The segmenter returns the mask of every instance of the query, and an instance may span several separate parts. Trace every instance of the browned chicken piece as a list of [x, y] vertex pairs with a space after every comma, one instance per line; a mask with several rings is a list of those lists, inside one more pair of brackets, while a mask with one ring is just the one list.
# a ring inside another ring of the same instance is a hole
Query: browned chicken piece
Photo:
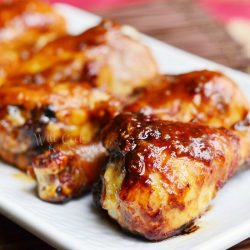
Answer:
[[53, 150], [48, 150], [43, 154], [41, 154], [34, 158], [33, 163], [33, 169], [38, 185], [38, 194], [40, 198], [46, 201], [55, 203], [64, 202], [72, 198], [82, 195], [85, 191], [89, 190], [93, 183], [98, 179], [102, 166], [106, 163], [108, 154], [98, 138], [86, 144], [77, 142], [70, 142], [57, 145]]
[[[98, 138], [99, 130], [121, 109], [121, 102], [112, 97], [109, 93], [119, 94], [124, 97], [135, 88], [143, 85], [158, 74], [156, 64], [148, 48], [131, 36], [134, 31], [127, 27], [106, 21], [99, 25], [77, 36], [68, 35], [51, 42], [20, 65], [17, 70], [10, 73], [8, 80], [0, 89], [1, 106], [0, 115], [0, 155], [2, 159], [24, 170], [28, 169], [34, 174], [38, 182], [39, 197], [47, 201], [60, 202], [79, 195], [95, 181], [100, 171], [99, 169], [107, 157], [106, 151], [102, 146]], [[33, 158], [33, 167], [31, 171], [30, 167]], [[86, 80], [90, 83], [78, 83]], [[143, 69], [147, 67], [147, 72]]]
[[144, 85], [158, 74], [157, 66], [148, 48], [137, 39], [137, 32], [128, 27], [107, 21], [105, 21], [97, 26], [86, 31], [79, 35], [75, 36], [69, 35], [51, 42], [28, 60], [21, 64], [19, 68], [9, 76], [8, 82], [13, 82], [36, 83], [40, 84], [45, 82], [74, 81], [85, 80], [111, 93], [122, 95], [126, 95], [132, 92], [135, 87], [139, 87]]
[[[46, 150], [54, 148], [54, 145], [61, 144], [70, 147], [71, 144], [83, 145], [92, 143], [98, 135], [100, 128], [104, 126], [118, 111], [121, 103], [105, 92], [96, 88], [87, 83], [82, 83], [74, 84], [66, 82], [55, 84], [45, 84], [42, 86], [35, 84], [30, 84], [28, 87], [22, 84], [3, 85], [0, 89], [0, 97], [1, 101], [0, 110], [0, 154], [1, 158], [11, 164], [15, 165], [21, 169], [26, 170], [31, 163], [32, 157]], [[103, 150], [99, 151], [103, 154]]]
[[[160, 118], [186, 122], [199, 120], [200, 123], [221, 127], [224, 126], [229, 128], [235, 123], [242, 120], [246, 114], [248, 109], [248, 105], [243, 95], [233, 82], [220, 73], [205, 71], [200, 72], [195, 72], [184, 75], [168, 77], [162, 77], [155, 82], [139, 91], [139, 93], [135, 96], [139, 99], [132, 104], [128, 105], [125, 109], [157, 116]], [[85, 162], [85, 154], [81, 152], [82, 146], [75, 143], [74, 147], [74, 151], [60, 148], [54, 153], [53, 151], [47, 152], [34, 162], [33, 166], [38, 180], [39, 190], [39, 195], [42, 199], [55, 202], [67, 200], [80, 194], [79, 190], [87, 186], [85, 176], [78, 175], [78, 180], [77, 182], [74, 174], [68, 174], [69, 178], [75, 180], [76, 185], [69, 186], [68, 182], [65, 183], [61, 177], [73, 169], [77, 169], [81, 167], [81, 161]], [[100, 172], [99, 168], [97, 172], [95, 167], [92, 172], [96, 178]], [[182, 79], [180, 81], [170, 82], [170, 78]], [[219, 112], [218, 107], [225, 107], [223, 112]], [[54, 172], [54, 178], [48, 178], [52, 176], [51, 171], [52, 168]], [[194, 100], [200, 98], [198, 105]], [[180, 105], [176, 108], [172, 109], [176, 104]], [[90, 186], [93, 183], [91, 178]], [[169, 93], [165, 97], [164, 93]], [[60, 189], [60, 193], [55, 191]], [[206, 92], [209, 88], [210, 92]]]
[[250, 131], [246, 124], [240, 132], [223, 128], [213, 128], [195, 123], [185, 123], [159, 120], [145, 116], [126, 113], [117, 116], [103, 132], [103, 142], [110, 155], [109, 160], [94, 191], [94, 199], [105, 211], [125, 229], [143, 236], [149, 240], [161, 240], [179, 234], [197, 218], [205, 212], [210, 202], [215, 196], [217, 192], [223, 185], [240, 167], [250, 156]]
[[235, 123], [243, 119], [249, 111], [249, 105], [247, 100], [238, 87], [234, 82], [222, 73], [205, 70], [182, 74], [169, 76], [169, 75], [158, 77], [149, 85], [137, 91], [134, 95], [135, 100], [125, 108], [126, 111], [137, 112], [147, 115], [153, 115], [163, 120], [187, 122], [195, 122], [216, 127], [224, 127], [229, 128]]
[[0, 61], [0, 83], [4, 82], [6, 76], [9, 72], [16, 71], [18, 63], [22, 60], [27, 58], [31, 52], [37, 50], [42, 47], [48, 42], [56, 38], [65, 34], [65, 22], [62, 16], [59, 15], [53, 8], [53, 7], [39, 0], [18, 0], [14, 1], [3, 1], [0, 5], [0, 52], [1, 56]]

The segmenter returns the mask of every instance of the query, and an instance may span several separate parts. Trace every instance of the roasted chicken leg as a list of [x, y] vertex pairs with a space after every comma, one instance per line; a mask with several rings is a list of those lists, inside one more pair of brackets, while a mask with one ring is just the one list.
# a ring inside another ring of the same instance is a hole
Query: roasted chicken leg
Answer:
[[[144, 85], [158, 74], [157, 66], [148, 48], [135, 38], [138, 34], [132, 29], [107, 21], [76, 36], [67, 35], [51, 42], [21, 63], [7, 74], [3, 85], [0, 89], [1, 102], [0, 107], [0, 155], [2, 159], [24, 170], [28, 170], [38, 178], [39, 196], [43, 199], [51, 201], [61, 201], [80, 194], [83, 190], [91, 185], [99, 173], [99, 169], [106, 158], [106, 153], [98, 138], [99, 131], [121, 108], [121, 102], [110, 93], [125, 97], [137, 87]], [[29, 168], [33, 159], [34, 171]], [[143, 68], [148, 68], [147, 72]]]
[[69, 35], [54, 41], [48, 44], [37, 53], [20, 65], [17, 71], [10, 73], [8, 80], [10, 82], [36, 83], [39, 84], [46, 82], [73, 81], [87, 81], [111, 93], [125, 96], [133, 91], [135, 87], [139, 87], [144, 85], [158, 74], [158, 70], [155, 62], [148, 48], [137, 39], [138, 33], [130, 28], [108, 21], [103, 21], [102, 23], [76, 36]]
[[139, 112], [146, 115], [153, 115], [163, 120], [187, 122], [195, 122], [216, 127], [224, 127], [229, 128], [235, 123], [244, 119], [249, 109], [249, 105], [247, 99], [234, 82], [222, 73], [206, 70], [196, 71], [178, 75], [169, 75], [158, 77], [147, 86], [138, 90], [134, 95], [133, 100], [124, 110], [135, 113]]
[[0, 154], [2, 159], [24, 170], [31, 164], [32, 157], [44, 151], [54, 147], [54, 145], [62, 143], [65, 145], [75, 143], [79, 145], [90, 143], [96, 136], [99, 132], [100, 128], [106, 124], [118, 111], [121, 103], [105, 92], [93, 87], [87, 83], [82, 83], [74, 84], [65, 82], [56, 84], [44, 84], [42, 87], [36, 84], [29, 84], [28, 87], [22, 84], [3, 85], [0, 89], [0, 97], [1, 101], [0, 114]]
[[158, 120], [145, 116], [126, 113], [117, 116], [103, 132], [103, 142], [110, 155], [109, 161], [104, 169], [99, 182], [95, 187], [94, 198], [97, 204], [107, 211], [109, 215], [124, 228], [134, 233], [139, 234], [150, 240], [161, 240], [180, 233], [195, 219], [205, 212], [210, 202], [223, 185], [241, 166], [250, 156], [250, 130], [245, 126], [240, 132], [223, 128], [213, 128], [195, 123], [184, 123]]
[[[157, 79], [147, 87], [140, 89], [133, 99], [136, 97], [137, 99], [125, 107], [125, 110], [144, 113], [145, 112], [163, 119], [167, 119], [186, 122], [199, 120], [200, 123], [206, 124], [219, 127], [223, 126], [230, 128], [234, 123], [242, 120], [247, 112], [248, 108], [247, 102], [244, 98], [244, 96], [231, 80], [219, 73], [207, 71], [200, 71], [177, 76], [165, 76]], [[56, 151], [47, 151], [44, 155], [40, 155], [37, 160], [34, 161], [33, 166], [38, 181], [39, 191], [39, 195], [42, 199], [53, 202], [66, 200], [72, 197], [78, 196], [80, 194], [79, 190], [83, 190], [86, 185], [86, 179], [84, 173], [78, 175], [74, 185], [69, 186], [60, 176], [65, 175], [65, 172], [74, 172], [74, 169], [85, 168], [86, 150], [82, 150], [83, 145], [74, 144], [74, 151], [60, 148]], [[92, 168], [93, 176], [97, 177], [100, 172], [100, 166], [97, 173], [95, 172], [97, 168]], [[68, 174], [71, 179], [75, 179], [75, 174]], [[224, 107], [224, 112], [218, 110], [220, 107]], [[199, 97], [200, 103], [195, 102]], [[90, 183], [94, 183], [92, 177]], [[60, 193], [55, 191], [60, 189]], [[52, 176], [53, 171], [53, 178], [48, 178]], [[79, 174], [82, 171], [78, 170]], [[55, 166], [60, 165], [60, 167]]]
[[21, 62], [29, 57], [32, 52], [36, 51], [42, 47], [47, 43], [65, 34], [65, 22], [62, 16], [53, 9], [53, 7], [39, 0], [16, 0], [12, 1], [2, 1], [0, 5], [0, 52], [1, 56], [0, 61], [0, 83], [3, 83], [8, 74], [18, 71], [18, 66]]
[[44, 153], [34, 157], [33, 164], [33, 169], [38, 185], [38, 194], [40, 198], [46, 201], [57, 203], [66, 201], [74, 197], [78, 197], [91, 188], [94, 182], [98, 179], [102, 166], [106, 163], [108, 156], [106, 149], [103, 146], [98, 137], [88, 143], [72, 142], [57, 144], [52, 149], [48, 150]]

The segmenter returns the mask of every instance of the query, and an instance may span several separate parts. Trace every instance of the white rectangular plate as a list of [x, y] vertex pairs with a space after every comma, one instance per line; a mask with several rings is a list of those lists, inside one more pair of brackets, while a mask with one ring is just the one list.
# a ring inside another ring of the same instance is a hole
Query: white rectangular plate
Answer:
[[[159, 250], [164, 249], [224, 249], [233, 245], [241, 241], [250, 236], [250, 169], [240, 173], [229, 181], [219, 193], [217, 197], [213, 202], [212, 209], [208, 212], [197, 222], [201, 229], [189, 235], [175, 237], [161, 242], [151, 243], [124, 233], [113, 223], [103, 216], [94, 208], [91, 195], [87, 195], [80, 199], [61, 205], [55, 205], [46, 203], [39, 200], [35, 194], [35, 183], [28, 179], [22, 174], [13, 168], [0, 163], [0, 212], [55, 247], [62, 249], [86, 249], [90, 250], [105, 249], [123, 250], [128, 249], [155, 249]], [[205, 68], [219, 70], [224, 72], [234, 79], [240, 86], [250, 99], [250, 76], [200, 58], [177, 49], [148, 37], [143, 36], [144, 41], [149, 45], [158, 61], [160, 65], [162, 72], [176, 73]], [[69, 31], [76, 33], [96, 24], [100, 19], [93, 15], [73, 7], [62, 4], [55, 5], [61, 13], [67, 18]]]

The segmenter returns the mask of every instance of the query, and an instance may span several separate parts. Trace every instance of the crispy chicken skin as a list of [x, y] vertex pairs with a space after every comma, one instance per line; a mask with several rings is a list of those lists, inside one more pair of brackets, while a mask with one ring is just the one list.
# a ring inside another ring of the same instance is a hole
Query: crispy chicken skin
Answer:
[[0, 82], [3, 82], [8, 72], [16, 71], [18, 63], [29, 56], [30, 53], [39, 49], [48, 42], [56, 38], [65, 34], [65, 23], [63, 18], [49, 5], [38, 0], [17, 0], [15, 1], [3, 1], [0, 5], [0, 52], [1, 56], [0, 61]]
[[99, 182], [94, 188], [94, 198], [97, 204], [107, 211], [109, 215], [125, 229], [141, 235], [150, 240], [161, 240], [180, 233], [188, 225], [206, 211], [209, 203], [224, 184], [250, 156], [250, 140], [249, 130], [245, 129], [240, 132], [223, 128], [213, 128], [195, 123], [186, 123], [156, 120], [158, 119], [141, 115], [134, 115], [127, 112], [116, 117], [103, 131], [103, 142], [110, 155], [109, 161], [104, 169]]
[[85, 80], [113, 94], [126, 95], [131, 93], [135, 87], [139, 87], [144, 85], [158, 74], [158, 69], [149, 49], [137, 39], [137, 32], [131, 28], [114, 23], [110, 21], [103, 21], [102, 23], [76, 36], [67, 35], [48, 44], [42, 49], [28, 60], [21, 64], [17, 71], [10, 75], [8, 81], [13, 82], [17, 81], [27, 83], [41, 83], [51, 81], [74, 81]]
[[92, 186], [92, 185], [98, 178], [102, 167], [105, 163], [107, 159], [107, 152], [106, 150], [98, 139], [86, 144], [72, 143], [57, 145], [53, 150], [49, 150], [33, 159], [33, 168], [38, 184], [38, 194], [40, 198], [46, 201], [55, 203], [64, 202], [70, 199], [81, 195]]
[[235, 123], [244, 119], [249, 109], [249, 105], [246, 99], [240, 90], [234, 82], [222, 73], [206, 70], [196, 71], [179, 75], [167, 75], [156, 78], [152, 83], [145, 87], [138, 90], [134, 95], [135, 100], [125, 108], [126, 111], [137, 112], [147, 115], [153, 115], [163, 120], [190, 122], [190, 121], [212, 126], [217, 127], [224, 127], [229, 128]]
[[[128, 105], [125, 109], [137, 112], [146, 112], [151, 107], [154, 112], [149, 113], [163, 119], [168, 119], [185, 122], [198, 120], [199, 115], [201, 117], [199, 121], [201, 123], [221, 127], [221, 126], [230, 127], [236, 122], [241, 121], [247, 111], [248, 105], [243, 95], [240, 91], [230, 80], [218, 73], [206, 71], [204, 71], [187, 74], [190, 77], [174, 76], [183, 80], [169, 83], [166, 79], [171, 78], [163, 77], [150, 85], [142, 89], [135, 95], [138, 99], [132, 104]], [[64, 154], [63, 162], [58, 160], [53, 151], [40, 156], [39, 161], [35, 161], [33, 165], [39, 183], [42, 183], [38, 175], [41, 166], [46, 170], [49, 176], [53, 176], [50, 173], [50, 168], [55, 169], [56, 164], [60, 163], [60, 167], [54, 176], [53, 181], [48, 181], [50, 178], [44, 178], [45, 173], [42, 169], [42, 175], [43, 184], [39, 184], [39, 196], [44, 200], [56, 202], [66, 200], [79, 195], [78, 190], [82, 190], [81, 185], [86, 188], [86, 178], [82, 178], [83, 181], [74, 181], [78, 184], [70, 188], [61, 188], [66, 185], [60, 179], [60, 175], [73, 168], [79, 169], [80, 164], [75, 164], [76, 157], [79, 162], [84, 161], [85, 155], [81, 153], [83, 150], [75, 150], [79, 147], [75, 142], [74, 149], [74, 158], [71, 157], [72, 151], [68, 152], [60, 149], [55, 152], [62, 158]], [[227, 111], [227, 117], [223, 112], [215, 111], [218, 106], [224, 106]], [[176, 109], [171, 110], [175, 103], [182, 98], [183, 104]], [[199, 105], [193, 101], [197, 98], [197, 94], [201, 96]], [[100, 172], [100, 166], [97, 172], [96, 167], [92, 170], [95, 174]], [[162, 93], [168, 92], [168, 96], [163, 96], [164, 99], [161, 99]], [[225, 95], [220, 95], [222, 91]], [[40, 160], [43, 164], [38, 164]], [[77, 178], [81, 179], [80, 174]], [[46, 184], [43, 180], [47, 180]], [[59, 194], [56, 190], [60, 190]], [[67, 189], [67, 192], [62, 191]], [[153, 84], [157, 86], [152, 87]], [[202, 113], [202, 106], [204, 110]], [[48, 162], [46, 158], [50, 159]]]
[[73, 197], [78, 196], [87, 189], [96, 180], [102, 166], [107, 158], [107, 154], [99, 140], [99, 132], [102, 127], [107, 124], [119, 110], [121, 106], [120, 102], [104, 91], [94, 87], [90, 84], [84, 82], [80, 83], [71, 83], [66, 82], [54, 84], [54, 83], [40, 85], [34, 84], [25, 85], [21, 84], [3, 85], [0, 89], [0, 97], [1, 101], [0, 112], [0, 155], [2, 159], [11, 164], [15, 165], [22, 170], [29, 171], [37, 180], [39, 197], [44, 200], [54, 202], [61, 202]]
[[121, 100], [136, 88], [144, 85], [158, 74], [157, 66], [148, 48], [137, 39], [137, 32], [130, 28], [109, 21], [105, 21], [97, 26], [88, 30], [77, 36], [66, 35], [49, 43], [39, 50], [33, 53], [13, 70], [9, 71], [0, 91], [1, 104], [0, 109], [0, 158], [24, 170], [30, 171], [37, 178], [39, 198], [53, 202], [60, 202], [79, 195], [95, 181], [100, 171], [99, 169], [107, 157], [106, 151], [102, 146], [98, 137], [100, 129], [121, 109], [121, 102], [112, 96], [118, 94]]
[[0, 89], [0, 97], [1, 101], [0, 110], [0, 155], [2, 159], [24, 170], [31, 164], [32, 157], [37, 154], [54, 147], [55, 144], [59, 144], [76, 143], [80, 145], [90, 143], [97, 135], [101, 127], [103, 126], [116, 114], [120, 107], [120, 102], [115, 99], [105, 92], [93, 87], [87, 83], [82, 83], [74, 84], [66, 82], [55, 84], [45, 84], [42, 86], [30, 83], [28, 87], [22, 84], [3, 85]]

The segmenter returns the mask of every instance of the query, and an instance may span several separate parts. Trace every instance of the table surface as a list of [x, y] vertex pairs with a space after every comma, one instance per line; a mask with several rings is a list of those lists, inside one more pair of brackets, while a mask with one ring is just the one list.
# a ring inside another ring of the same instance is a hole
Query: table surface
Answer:
[[[250, 72], [250, 60], [244, 56], [242, 48], [232, 40], [226, 32], [223, 26], [219, 24], [206, 15], [206, 14], [193, 0], [178, 0], [174, 1], [158, 0], [142, 4], [132, 5], [125, 7], [96, 12], [97, 14], [107, 18], [115, 19], [123, 23], [129, 24], [137, 28], [142, 32], [183, 49], [223, 64], [246, 72]], [[21, 249], [23, 250], [34, 249], [38, 250], [43, 249], [54, 249], [48, 245], [4, 217], [0, 215], [0, 250], [12, 250]], [[250, 238], [231, 249], [250, 249]], [[200, 44], [200, 46], [195, 45]]]

